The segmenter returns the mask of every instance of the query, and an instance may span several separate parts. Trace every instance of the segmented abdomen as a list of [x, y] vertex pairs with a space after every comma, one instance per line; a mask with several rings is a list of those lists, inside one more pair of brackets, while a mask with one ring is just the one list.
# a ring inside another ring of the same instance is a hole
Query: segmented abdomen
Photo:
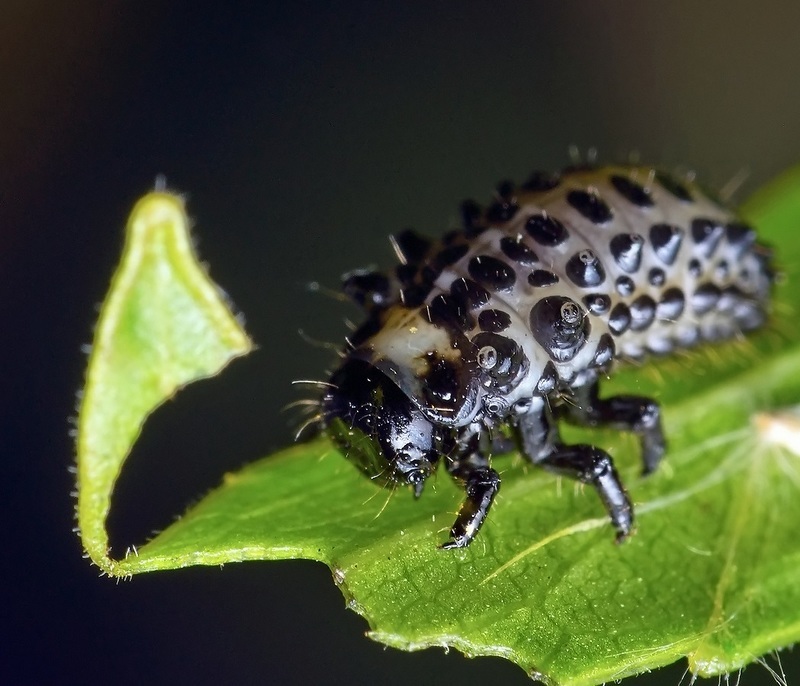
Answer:
[[608, 167], [599, 169], [568, 171], [561, 175], [536, 174], [521, 187], [501, 183], [496, 202], [484, 211], [471, 203], [463, 204], [464, 226], [430, 249], [409, 236], [397, 238], [398, 252], [407, 259], [396, 271], [402, 292], [398, 296], [406, 305], [425, 305], [424, 315], [435, 323], [458, 327], [470, 336], [476, 331], [504, 332], [516, 341], [530, 336], [529, 311], [536, 302], [550, 295], [565, 296], [583, 305], [597, 336], [609, 332], [617, 355], [636, 358], [646, 353], [663, 353], [704, 340], [718, 340], [758, 326], [764, 321], [771, 278], [768, 250], [755, 243], [755, 233], [730, 212], [704, 195], [694, 184], [676, 181], [645, 167]]

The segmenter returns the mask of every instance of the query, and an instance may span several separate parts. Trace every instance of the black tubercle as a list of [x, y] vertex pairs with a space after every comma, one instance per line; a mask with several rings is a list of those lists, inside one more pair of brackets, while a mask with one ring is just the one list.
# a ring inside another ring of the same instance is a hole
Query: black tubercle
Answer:
[[626, 199], [633, 204], [641, 208], [648, 208], [653, 207], [654, 203], [648, 190], [647, 190], [639, 184], [628, 178], [620, 175], [612, 175], [610, 181], [615, 190]]
[[579, 305], [569, 298], [561, 296], [552, 296], [540, 299], [532, 309], [530, 315], [530, 327], [535, 339], [553, 360], [560, 362], [566, 362], [574, 358], [584, 345], [590, 332], [589, 320]]
[[449, 294], [440, 294], [433, 298], [429, 306], [424, 312], [431, 324], [442, 326], [451, 326], [461, 331], [472, 329], [476, 322], [470, 313], [470, 309], [464, 298]]
[[551, 190], [557, 187], [560, 182], [560, 175], [541, 171], [535, 171], [530, 176], [526, 182], [522, 185], [522, 189], [533, 192], [543, 192]]
[[450, 287], [450, 291], [453, 296], [465, 302], [468, 308], [475, 309], [480, 307], [488, 303], [491, 297], [488, 291], [473, 280], [466, 278], [460, 278], [453, 281]]
[[688, 203], [694, 201], [689, 191], [686, 186], [679, 182], [672, 176], [663, 172], [656, 172], [656, 180], [671, 194], [680, 201]]
[[613, 218], [613, 214], [609, 206], [601, 199], [597, 193], [583, 190], [573, 190], [568, 193], [566, 201], [584, 217], [593, 223], [598, 224], [604, 224], [608, 222]]
[[626, 297], [632, 294], [635, 289], [635, 283], [630, 277], [622, 275], [618, 277], [615, 282], [615, 286], [617, 293], [621, 296]]
[[426, 237], [422, 236], [411, 229], [406, 229], [395, 235], [391, 239], [396, 251], [402, 262], [414, 265], [419, 263], [425, 258], [431, 247], [432, 241]]
[[505, 236], [500, 239], [500, 247], [505, 256], [523, 266], [530, 266], [536, 264], [539, 260], [535, 252], [518, 238], [509, 236]]
[[472, 340], [480, 368], [484, 387], [499, 392], [507, 393], [514, 387], [521, 377], [529, 369], [529, 362], [521, 347], [510, 338], [495, 333], [483, 332], [476, 335]]
[[533, 239], [542, 246], [550, 247], [554, 247], [561, 244], [567, 240], [569, 235], [563, 224], [552, 216], [541, 213], [533, 215], [527, 219], [525, 226], [526, 230]]
[[344, 293], [362, 307], [369, 309], [376, 307], [384, 307], [389, 303], [390, 289], [389, 279], [383, 274], [377, 272], [362, 270], [356, 270], [343, 276], [342, 288]]
[[615, 261], [621, 269], [628, 273], [634, 273], [640, 268], [642, 248], [644, 240], [640, 234], [634, 233], [616, 234], [611, 240], [609, 245], [611, 253]]
[[701, 247], [703, 252], [703, 256], [707, 258], [711, 257], [716, 249], [725, 232], [724, 227], [717, 222], [707, 218], [696, 218], [691, 223], [691, 233], [694, 243]]
[[660, 223], [652, 226], [650, 230], [650, 240], [657, 256], [665, 265], [672, 265], [675, 260], [682, 243], [684, 230], [680, 227], [664, 223]]
[[513, 269], [507, 264], [501, 260], [491, 255], [478, 255], [470, 260], [468, 266], [468, 270], [473, 279], [487, 288], [494, 290], [507, 291], [513, 288], [516, 279], [516, 275]]
[[465, 233], [468, 237], [473, 237], [485, 230], [486, 226], [483, 220], [481, 207], [477, 203], [472, 200], [465, 200], [461, 205], [461, 212], [462, 222]]
[[566, 265], [566, 272], [570, 279], [577, 285], [584, 288], [595, 287], [603, 283], [606, 277], [604, 269], [600, 261], [593, 251], [586, 249], [573, 255], [568, 261]]
[[499, 184], [497, 188], [497, 200], [488, 208], [486, 213], [487, 219], [491, 222], [502, 223], [508, 221], [515, 215], [519, 208], [514, 198], [514, 184], [510, 181], [504, 181]]
[[538, 269], [532, 272], [528, 277], [528, 283], [535, 288], [542, 288], [555, 285], [559, 282], [559, 278], [555, 273], [548, 270]]
[[653, 322], [655, 317], [656, 305], [654, 300], [649, 295], [642, 295], [637, 298], [630, 304], [631, 322], [631, 329], [634, 331], [640, 331], [649, 327]]

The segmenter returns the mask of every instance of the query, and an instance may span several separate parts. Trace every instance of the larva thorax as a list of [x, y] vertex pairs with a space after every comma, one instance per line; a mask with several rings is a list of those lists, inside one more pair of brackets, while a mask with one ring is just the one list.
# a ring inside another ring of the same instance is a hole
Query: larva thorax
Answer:
[[[590, 394], [583, 407], [569, 413], [573, 421], [625, 423], [643, 436], [642, 417], [653, 411], [646, 401], [630, 409], [635, 418], [610, 417], [596, 394], [598, 373], [609, 370], [615, 359], [665, 353], [706, 340], [719, 340], [759, 326], [764, 321], [772, 276], [767, 250], [755, 243], [755, 233], [690, 183], [679, 182], [641, 166], [570, 170], [560, 175], [536, 174], [524, 185], [500, 184], [494, 203], [484, 211], [469, 201], [462, 206], [463, 226], [434, 244], [408, 231], [392, 239], [401, 264], [388, 276], [357, 272], [345, 280], [345, 291], [366, 307], [369, 318], [354, 336], [342, 366], [331, 380], [340, 389], [327, 394], [323, 404], [327, 425], [342, 424], [332, 432], [353, 460], [370, 476], [413, 484], [417, 491], [442, 456], [456, 478], [466, 483], [478, 473], [490, 473], [484, 430], [506, 420], [516, 426], [527, 457], [547, 467], [571, 449], [561, 445], [552, 408], [560, 397]], [[468, 500], [452, 532], [452, 545], [468, 545], [489, 509], [487, 503], [477, 520]], [[659, 426], [650, 433], [644, 459], [656, 462], [664, 448]], [[630, 530], [618, 513], [610, 512], [621, 536]], [[499, 486], [499, 479], [489, 489], [488, 503]], [[584, 450], [573, 462], [590, 459]]]

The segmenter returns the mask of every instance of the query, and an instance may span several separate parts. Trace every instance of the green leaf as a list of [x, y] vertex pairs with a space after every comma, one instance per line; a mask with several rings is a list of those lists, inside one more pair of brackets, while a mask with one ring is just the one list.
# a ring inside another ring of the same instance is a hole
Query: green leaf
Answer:
[[77, 454], [78, 478], [78, 521], [83, 543], [92, 561], [109, 574], [121, 574], [116, 562], [108, 558], [108, 538], [105, 528], [113, 485], [146, 417], [182, 386], [194, 380], [214, 375], [233, 358], [249, 351], [252, 345], [241, 327], [225, 305], [225, 296], [211, 281], [194, 254], [188, 232], [188, 223], [181, 197], [159, 192], [148, 194], [137, 203], [129, 219], [125, 249], [102, 308], [95, 332], [78, 419]]
[[800, 418], [778, 410], [800, 404], [800, 337], [794, 324], [793, 290], [800, 279], [800, 170], [756, 196], [744, 211], [775, 248], [784, 277], [777, 290], [773, 325], [751, 338], [620, 371], [603, 387], [606, 394], [623, 391], [654, 395], [662, 402], [670, 448], [663, 467], [652, 477], [640, 479], [638, 449], [631, 437], [603, 431], [569, 433], [610, 449], [637, 506], [638, 533], [619, 547], [595, 493], [526, 465], [518, 455], [496, 459], [504, 485], [487, 524], [470, 549], [442, 552], [436, 547], [445, 537], [462, 495], [445, 473], [439, 474], [418, 502], [405, 490], [381, 490], [362, 477], [323, 439], [296, 446], [225, 477], [224, 483], [173, 525], [109, 571], [120, 574], [251, 559], [307, 558], [326, 562], [352, 609], [367, 617], [374, 639], [407, 650], [451, 645], [470, 655], [497, 655], [511, 659], [528, 672], [553, 684], [596, 684], [657, 667], [687, 655], [691, 671], [706, 676], [732, 671], [766, 653], [800, 639], [800, 497]]

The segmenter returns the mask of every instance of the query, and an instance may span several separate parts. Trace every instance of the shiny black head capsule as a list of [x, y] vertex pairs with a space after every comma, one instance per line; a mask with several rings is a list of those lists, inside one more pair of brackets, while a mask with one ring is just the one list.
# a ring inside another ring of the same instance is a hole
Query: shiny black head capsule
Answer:
[[325, 425], [329, 434], [349, 459], [368, 477], [383, 483], [406, 483], [413, 486], [416, 495], [421, 494], [425, 480], [431, 474], [439, 456], [439, 441], [438, 430], [422, 413], [391, 379], [368, 362], [350, 358], [334, 374], [330, 380], [331, 388], [324, 396], [322, 406]]

